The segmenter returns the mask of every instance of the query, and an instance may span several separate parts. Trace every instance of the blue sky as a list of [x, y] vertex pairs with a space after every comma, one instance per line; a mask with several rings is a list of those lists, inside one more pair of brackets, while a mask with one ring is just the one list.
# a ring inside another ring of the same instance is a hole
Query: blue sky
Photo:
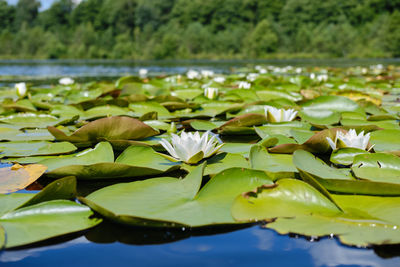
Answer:
[[[51, 5], [55, 0], [39, 0], [41, 3], [41, 10], [43, 10], [49, 8]], [[11, 4], [15, 4], [19, 1], [17, 0], [5, 0], [9, 3]]]
[[[40, 0], [41, 4], [41, 10], [46, 9], [51, 6], [51, 4], [56, 0]], [[15, 4], [19, 1], [17, 0], [7, 0], [8, 3], [13, 4]]]

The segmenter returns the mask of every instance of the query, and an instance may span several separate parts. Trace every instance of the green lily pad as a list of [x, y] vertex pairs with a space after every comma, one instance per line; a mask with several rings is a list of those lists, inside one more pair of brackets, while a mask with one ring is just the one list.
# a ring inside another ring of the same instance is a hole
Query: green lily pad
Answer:
[[79, 153], [66, 156], [61, 156], [43, 160], [38, 162], [48, 167], [47, 175], [51, 177], [75, 176], [80, 179], [106, 179], [128, 177], [133, 177], [153, 175], [157, 175], [177, 169], [180, 163], [171, 162], [161, 155], [157, 153], [150, 147], [134, 146], [129, 147], [114, 161], [114, 154], [110, 143], [105, 142], [101, 142], [93, 149], [88, 149]]
[[304, 110], [311, 112], [314, 110], [317, 112], [321, 110], [329, 110], [333, 112], [353, 112], [364, 113], [363, 109], [355, 102], [348, 98], [343, 96], [335, 96], [329, 95], [331, 96], [320, 96], [308, 101], [301, 105]]
[[59, 199], [72, 199], [76, 194], [76, 181], [75, 177], [65, 177], [49, 184], [37, 194], [25, 193], [0, 194], [0, 199], [2, 203], [0, 207], [0, 215], [20, 208], [47, 201]]
[[316, 133], [310, 130], [302, 129], [298, 129], [294, 128], [290, 130], [290, 135], [294, 138], [296, 142], [300, 144], [304, 143], [309, 139]]
[[199, 191], [202, 180], [202, 176], [204, 165], [200, 165], [183, 179], [164, 177], [129, 183], [110, 186], [99, 190], [80, 200], [107, 218], [124, 223], [136, 225], [167, 226], [188, 226], [195, 227], [219, 224], [235, 224], [230, 212], [231, 205], [235, 197], [242, 192], [264, 184], [272, 184], [272, 182], [264, 172], [246, 169], [234, 168], [223, 171], [214, 177]]
[[[74, 154], [59, 156], [46, 159], [40, 163], [47, 166], [50, 173], [55, 170], [60, 168], [69, 166], [74, 165], [88, 165], [92, 164], [110, 162], [114, 162], [114, 155], [113, 150], [111, 146], [108, 142], [100, 142], [92, 149], [87, 149], [78, 153]], [[65, 175], [68, 176], [69, 174]]]
[[147, 120], [143, 122], [145, 123], [145, 124], [155, 129], [160, 130], [167, 131], [171, 128], [171, 124], [158, 120]]
[[293, 179], [282, 179], [277, 181], [274, 185], [262, 186], [253, 191], [248, 192], [237, 197], [234, 202], [231, 209], [233, 217], [239, 221], [256, 221], [280, 217], [297, 216], [316, 213], [330, 215], [340, 214], [341, 212], [334, 204], [317, 190], [308, 184], [302, 181]]
[[370, 142], [370, 143], [374, 145], [374, 150], [378, 152], [389, 151], [393, 151], [400, 150], [400, 130], [397, 130], [390, 129], [386, 130], [381, 130], [375, 131], [371, 133]]
[[37, 204], [9, 212], [0, 216], [0, 224], [5, 231], [7, 238], [5, 247], [10, 248], [25, 245], [58, 236], [91, 228], [101, 222], [101, 220], [90, 218], [94, 213], [87, 207], [71, 201], [63, 200], [54, 200]]
[[[214, 175], [228, 169], [236, 167], [239, 168], [249, 168], [249, 162], [242, 155], [238, 154], [223, 153], [219, 153], [206, 160], [206, 166], [204, 170], [204, 175]], [[195, 167], [195, 166], [185, 164], [181, 167], [189, 172], [192, 171]]]
[[116, 106], [108, 105], [106, 106], [100, 106], [89, 109], [84, 112], [81, 116], [81, 118], [87, 120], [99, 118], [103, 117], [118, 116], [125, 115], [129, 115], [129, 111], [125, 109]]
[[[325, 188], [332, 192], [337, 192], [353, 194], [378, 195], [389, 196], [400, 196], [400, 186], [397, 184], [354, 179], [349, 172], [349, 169], [339, 169], [330, 167], [310, 153], [302, 150], [297, 150], [293, 156], [293, 162], [298, 169], [311, 175]], [[355, 157], [365, 156], [363, 154]]]
[[[232, 216], [239, 221], [251, 221], [264, 220], [271, 221], [265, 227], [274, 229], [282, 234], [295, 233], [310, 236], [320, 236], [337, 235], [343, 243], [351, 245], [365, 246], [373, 244], [394, 244], [400, 242], [400, 233], [398, 226], [400, 198], [390, 198], [389, 202], [387, 198], [377, 197], [351, 196], [334, 196], [339, 205], [344, 207], [342, 212], [322, 194], [309, 185], [297, 180], [283, 179], [277, 182], [275, 186], [262, 187], [255, 191], [237, 197], [232, 207]], [[380, 207], [385, 207], [384, 213], [377, 211]], [[384, 205], [391, 201], [390, 205]], [[371, 202], [373, 197], [375, 201]]]
[[379, 182], [393, 183], [400, 184], [400, 158], [396, 156], [391, 154], [381, 153], [372, 153], [368, 154], [364, 154], [358, 155], [354, 158], [354, 162], [352, 166], [352, 170], [358, 178], [363, 179]]
[[266, 171], [271, 177], [277, 177], [281, 178], [284, 177], [288, 178], [290, 177], [294, 177], [294, 173], [298, 172], [296, 168], [292, 162], [292, 155], [272, 154], [268, 153], [266, 149], [260, 146], [256, 145], [251, 148], [250, 154], [250, 158], [251, 168], [253, 169]]
[[0, 209], [0, 228], [4, 231], [7, 238], [5, 242], [5, 247], [8, 248], [25, 245], [58, 236], [87, 229], [100, 223], [101, 219], [91, 218], [93, 212], [88, 208], [74, 202], [63, 200], [73, 198], [76, 193], [76, 181], [75, 177], [65, 177], [49, 184], [43, 190], [36, 194], [26, 193], [17, 193], [5, 195], [0, 195], [1, 204]]
[[83, 90], [79, 90], [71, 91], [69, 95], [67, 96], [66, 100], [66, 104], [77, 104], [92, 100], [94, 100], [101, 96], [103, 93], [101, 89], [96, 89], [92, 90], [87, 90], [89, 91]]
[[262, 138], [267, 137], [265, 136], [280, 134], [284, 135], [288, 137], [291, 137], [291, 130], [294, 129], [301, 129], [308, 130], [312, 127], [311, 126], [310, 124], [298, 121], [294, 121], [290, 122], [286, 122], [276, 123], [267, 124], [262, 126], [256, 127], [258, 135]]
[[174, 113], [177, 115], [180, 115], [188, 117], [204, 117], [202, 116], [211, 117], [215, 117], [222, 114], [230, 112], [234, 112], [240, 110], [242, 106], [242, 104], [235, 103], [229, 102], [209, 102], [201, 104], [201, 109], [195, 111], [191, 113], [187, 114], [182, 113], [178, 112]]
[[172, 95], [180, 98], [184, 100], [191, 100], [203, 94], [203, 91], [199, 89], [186, 89], [182, 90], [176, 90], [171, 93]]
[[30, 101], [26, 99], [22, 99], [15, 102], [9, 102], [11, 103], [5, 102], [3, 102], [2, 107], [6, 109], [14, 109], [18, 111], [27, 112], [34, 112], [37, 110], [34, 105]]
[[160, 104], [156, 102], [136, 102], [134, 103], [129, 104], [129, 109], [130, 109], [134, 112], [135, 116], [139, 117], [147, 113], [152, 112], [157, 112], [159, 118], [167, 118], [171, 117], [170, 111]]
[[330, 125], [338, 123], [341, 117], [340, 113], [335, 111], [327, 110], [306, 109], [305, 109], [301, 111], [300, 110], [299, 115], [302, 119], [303, 120], [316, 125]]
[[349, 170], [342, 169], [338, 169], [330, 167], [325, 163], [321, 160], [310, 153], [306, 151], [302, 150], [296, 150], [293, 155], [293, 164], [299, 169], [315, 176], [321, 177], [325, 179], [351, 180], [355, 179], [350, 174]]
[[226, 93], [223, 98], [225, 100], [233, 100], [237, 99], [238, 100], [242, 100], [245, 102], [253, 102], [259, 100], [258, 96], [257, 95], [254, 91], [246, 89], [234, 89], [236, 90], [231, 90]]
[[302, 100], [302, 95], [296, 92], [288, 92], [283, 90], [279, 90], [271, 89], [269, 90], [260, 90], [256, 92], [257, 95], [260, 100], [267, 101], [275, 99], [283, 98], [286, 99], [296, 102]]
[[123, 86], [127, 84], [132, 83], [140, 82], [140, 78], [136, 76], [125, 76], [120, 78], [116, 81], [115, 86], [117, 88], [122, 89]]
[[331, 155], [330, 160], [332, 163], [343, 165], [351, 165], [353, 162], [355, 156], [362, 154], [366, 154], [370, 153], [366, 151], [361, 149], [349, 147], [344, 147], [346, 148], [341, 148], [333, 151]]
[[396, 244], [400, 242], [399, 224], [387, 222], [386, 221], [373, 218], [352, 216], [337, 216], [333, 217], [317, 215], [310, 216], [299, 216], [292, 218], [280, 218], [265, 227], [273, 229], [282, 234], [295, 233], [303, 235], [316, 237], [321, 236], [332, 236], [337, 235], [340, 241], [345, 244], [354, 246], [365, 247], [373, 245], [381, 245]]
[[0, 129], [1, 137], [0, 135], [1, 140], [16, 141], [50, 141], [54, 140], [54, 137], [49, 133], [47, 129], [26, 129], [22, 131], [21, 130], [11, 129], [5, 130], [3, 131], [1, 127]]
[[356, 127], [357, 125], [360, 129], [364, 129], [361, 127], [370, 126], [375, 126], [379, 128], [386, 129], [400, 129], [399, 123], [395, 120], [372, 121], [371, 121], [352, 119], [343, 119], [339, 122], [344, 126], [350, 126], [348, 127], [357, 129]]
[[254, 145], [253, 144], [243, 143], [225, 143], [224, 146], [221, 147], [219, 151], [228, 153], [244, 155], [243, 156], [247, 158], [249, 157], [250, 148]]
[[76, 107], [68, 105], [55, 105], [51, 108], [50, 115], [61, 117], [72, 117], [77, 116], [82, 117], [84, 113], [84, 112]]
[[219, 127], [221, 125], [217, 125], [216, 123], [210, 121], [200, 120], [194, 120], [190, 122], [190, 126], [194, 129], [198, 131], [206, 131], [215, 129]]
[[60, 121], [58, 118], [53, 116], [44, 114], [24, 113], [17, 113], [19, 114], [11, 115], [6, 117], [2, 117], [0, 118], [0, 122], [6, 123], [17, 126], [17, 127], [21, 129], [24, 128], [45, 128], [49, 126], [57, 125]]
[[63, 142], [55, 143], [44, 141], [32, 141], [28, 142], [0, 142], [0, 155], [7, 157], [21, 157], [43, 155], [48, 155], [65, 154], [73, 152], [77, 149], [74, 145], [68, 142]]

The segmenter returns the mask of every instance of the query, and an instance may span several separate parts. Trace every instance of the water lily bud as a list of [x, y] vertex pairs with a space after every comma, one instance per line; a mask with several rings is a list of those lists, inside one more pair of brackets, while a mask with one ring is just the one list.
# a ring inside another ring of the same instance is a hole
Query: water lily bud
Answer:
[[208, 87], [204, 89], [204, 96], [208, 98], [209, 99], [216, 99], [218, 95], [218, 88], [216, 88]]
[[65, 78], [61, 78], [59, 81], [59, 84], [64, 85], [71, 85], [75, 83], [75, 82], [72, 78], [68, 77], [63, 77]]
[[20, 83], [15, 84], [16, 92], [16, 93], [18, 96], [18, 97], [22, 98], [26, 96], [28, 90], [26, 84], [27, 83], [22, 82]]

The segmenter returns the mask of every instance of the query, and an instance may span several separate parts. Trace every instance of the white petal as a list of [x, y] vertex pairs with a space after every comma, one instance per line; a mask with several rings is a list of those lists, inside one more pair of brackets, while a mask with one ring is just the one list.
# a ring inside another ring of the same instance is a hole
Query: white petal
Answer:
[[172, 157], [179, 159], [179, 158], [171, 144], [166, 140], [164, 139], [160, 140], [159, 142], [167, 151]]
[[334, 142], [333, 141], [330, 137], [326, 137], [326, 139], [331, 147], [333, 151], [334, 150], [336, 149], [336, 143]]

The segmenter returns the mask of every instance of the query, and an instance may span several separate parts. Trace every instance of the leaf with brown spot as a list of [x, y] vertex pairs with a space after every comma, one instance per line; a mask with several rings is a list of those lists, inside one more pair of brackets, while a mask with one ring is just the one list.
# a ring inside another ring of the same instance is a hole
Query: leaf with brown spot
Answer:
[[10, 167], [0, 168], [0, 193], [4, 194], [14, 192], [23, 189], [35, 181], [46, 171], [47, 167], [43, 165], [37, 164], [27, 165], [23, 166], [18, 164], [16, 164]]

